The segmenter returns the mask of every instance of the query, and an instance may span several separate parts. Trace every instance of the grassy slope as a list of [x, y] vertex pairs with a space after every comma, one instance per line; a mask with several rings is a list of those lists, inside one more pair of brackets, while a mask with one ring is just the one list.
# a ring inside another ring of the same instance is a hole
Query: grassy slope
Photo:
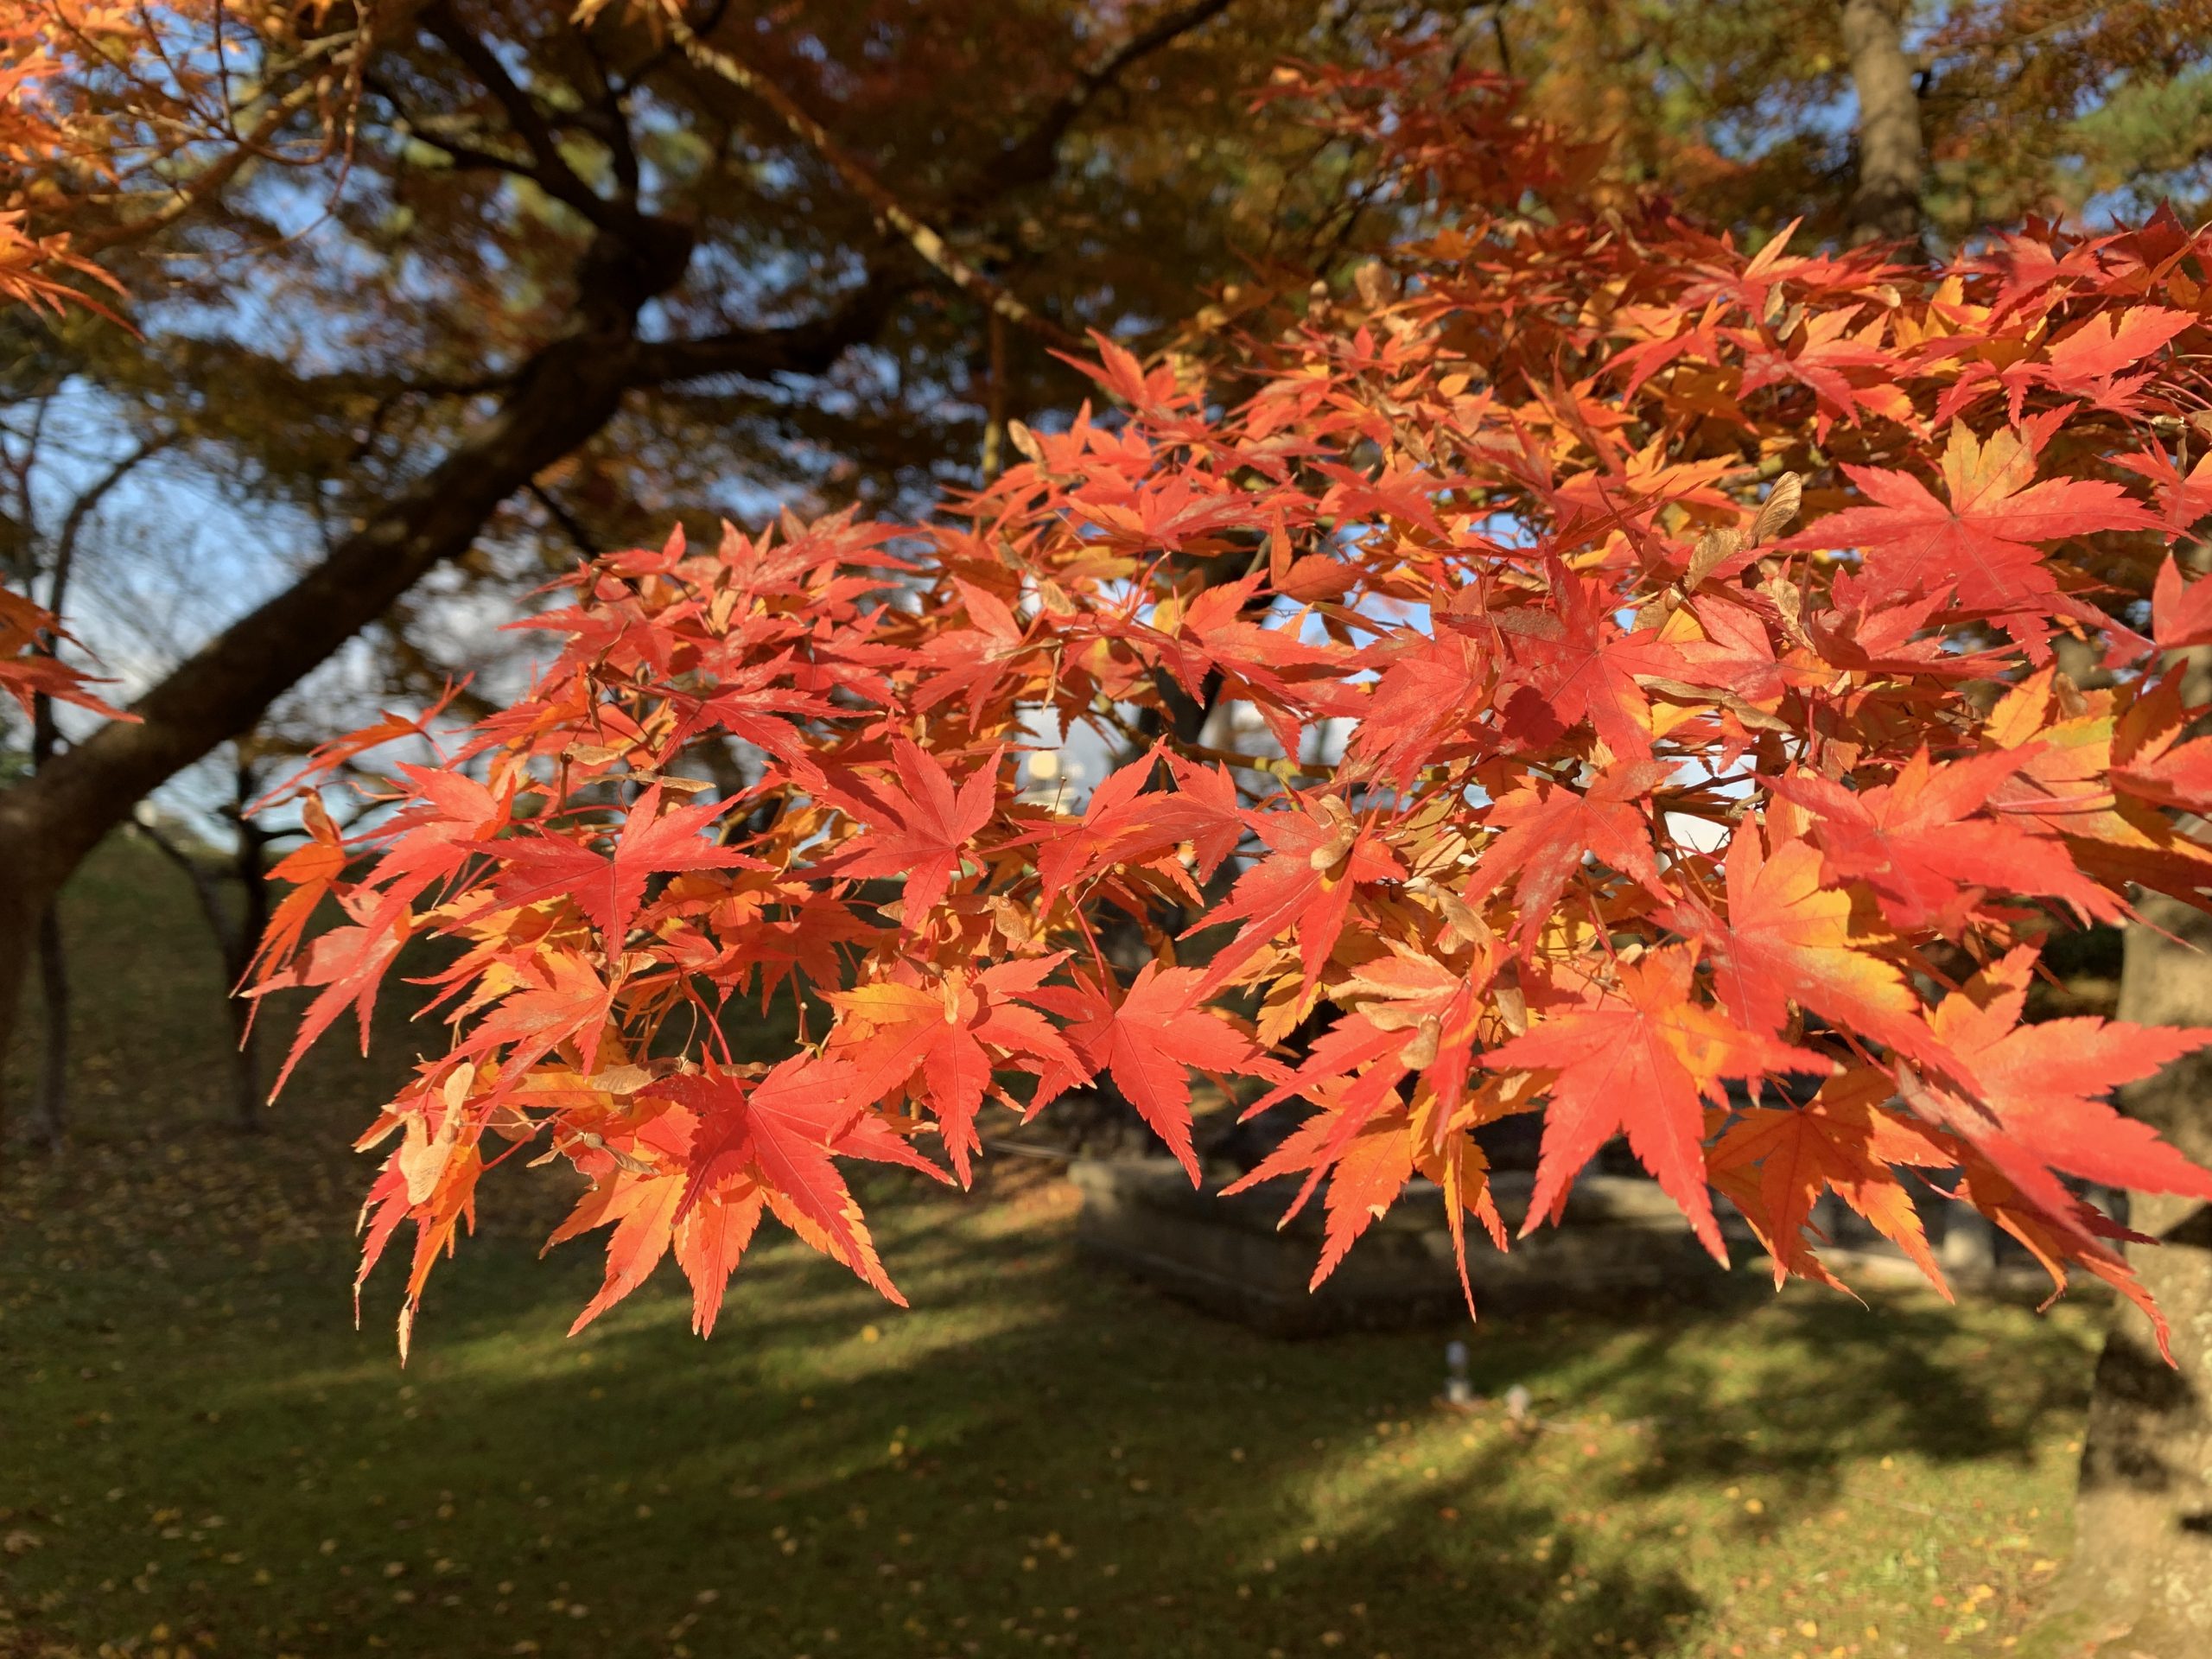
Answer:
[[374, 1077], [336, 1052], [308, 1071], [257, 1141], [226, 1133], [212, 953], [164, 871], [126, 845], [106, 853], [72, 897], [83, 990], [83, 1143], [61, 1168], [14, 1160], [0, 1187], [0, 1652], [491, 1655], [1891, 1655], [1996, 1649], [2060, 1548], [2088, 1356], [2089, 1320], [1885, 1297], [1870, 1313], [1832, 1296], [1751, 1294], [1735, 1313], [1667, 1312], [1631, 1330], [1585, 1319], [1485, 1323], [1473, 1343], [1478, 1389], [1530, 1389], [1541, 1428], [1437, 1408], [1438, 1335], [1276, 1344], [1201, 1319], [1071, 1262], [1066, 1189], [1023, 1167], [964, 1202], [880, 1182], [871, 1200], [912, 1314], [785, 1244], [747, 1263], [711, 1344], [690, 1338], [679, 1286], [658, 1281], [579, 1340], [562, 1337], [597, 1276], [588, 1244], [533, 1261], [549, 1211], [498, 1211], [435, 1287], [406, 1372], [392, 1358], [388, 1282], [371, 1285], [366, 1332], [351, 1328], [351, 1204], [366, 1173], [342, 1148], [367, 1113]]

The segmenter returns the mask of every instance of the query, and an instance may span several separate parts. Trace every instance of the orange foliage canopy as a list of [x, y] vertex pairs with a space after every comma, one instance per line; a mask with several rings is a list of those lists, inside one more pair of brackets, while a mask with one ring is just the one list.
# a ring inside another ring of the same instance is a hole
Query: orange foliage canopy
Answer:
[[[1294, 1208], [1327, 1185], [1326, 1270], [1417, 1174], [1506, 1244], [1473, 1130], [1509, 1113], [1541, 1113], [1541, 1161], [1525, 1230], [1558, 1216], [1576, 1171], [1619, 1132], [1719, 1255], [1714, 1197], [1742, 1211], [1783, 1274], [1829, 1280], [1805, 1221], [1832, 1190], [1939, 1279], [1905, 1182], [1929, 1180], [2018, 1236], [2061, 1281], [2075, 1263], [2141, 1298], [2112, 1241], [2127, 1236], [2063, 1178], [2212, 1198], [2212, 1179], [2104, 1099], [2212, 1033], [2020, 1020], [2041, 940], [2054, 925], [2126, 917], [2137, 886], [2202, 903], [2211, 874], [2212, 740], [2194, 736], [2181, 652], [2212, 642], [2212, 599], [2169, 556], [2212, 511], [2212, 241], [2167, 219], [2094, 239], [2036, 226], [1935, 271], [1770, 241], [1755, 255], [1588, 181], [1592, 157], [1520, 113], [1505, 84], [1465, 73], [1410, 95], [1402, 70], [1364, 77], [1287, 71], [1274, 89], [1386, 155], [1432, 230], [1262, 338], [1147, 366], [1103, 340], [1092, 372], [1119, 412], [1018, 438], [1027, 459], [938, 523], [893, 527], [845, 517], [601, 558], [541, 617], [558, 651], [529, 695], [398, 776], [385, 809], [349, 842], [315, 812], [254, 988], [313, 988], [300, 1046], [372, 999], [404, 942], [447, 938], [450, 1033], [365, 1137], [393, 1145], [368, 1199], [365, 1274], [404, 1221], [416, 1230], [401, 1332], [493, 1166], [566, 1159], [591, 1185], [557, 1238], [610, 1227], [606, 1284], [580, 1325], [675, 1255], [704, 1331], [764, 1214], [896, 1298], [842, 1169], [856, 1158], [969, 1176], [987, 1112], [1035, 1113], [1091, 1078], [1109, 1078], [1192, 1169], [1191, 1072], [1313, 1114], [1251, 1179], [1300, 1177]], [[828, 1029], [773, 1066], [740, 1065], [722, 1042], [727, 1010], [796, 981], [829, 1006]], [[1085, 728], [1132, 756], [1080, 805], [1016, 790], [1022, 749]], [[1235, 755], [1190, 737], [1193, 707], [1251, 707], [1289, 760]], [[760, 763], [749, 789], [702, 802], [686, 756], [734, 736]], [[1154, 957], [1131, 973], [1101, 941], [1110, 924], [1143, 936]], [[308, 912], [329, 897], [344, 921], [306, 944]]]

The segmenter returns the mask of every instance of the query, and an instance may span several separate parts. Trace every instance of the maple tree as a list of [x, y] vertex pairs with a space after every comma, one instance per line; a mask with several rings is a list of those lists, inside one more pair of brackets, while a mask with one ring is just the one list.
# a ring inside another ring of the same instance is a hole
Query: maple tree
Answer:
[[[2097, 238], [2036, 226], [1936, 270], [1772, 240], [1753, 255], [1611, 188], [1500, 79], [1408, 52], [1374, 71], [1287, 68], [1269, 92], [1368, 146], [1433, 224], [1352, 286], [1242, 335], [1234, 351], [1141, 362], [1102, 338], [1088, 370], [1116, 410], [1016, 435], [1024, 460], [935, 522], [893, 526], [847, 514], [591, 561], [543, 627], [561, 647], [530, 693], [397, 773], [383, 816], [350, 841], [318, 829], [252, 988], [312, 990], [300, 1046], [372, 1001], [405, 942], [443, 937], [461, 952], [436, 977], [452, 1033], [364, 1139], [393, 1145], [369, 1198], [364, 1274], [412, 1221], [402, 1335], [491, 1170], [520, 1157], [565, 1159], [590, 1185], [560, 1238], [611, 1225], [600, 1313], [672, 1253], [709, 1327], [735, 1260], [765, 1214], [894, 1295], [837, 1160], [898, 1161], [967, 1180], [986, 1110], [1033, 1115], [1087, 1079], [1112, 1077], [1191, 1172], [1190, 1071], [1270, 1110], [1296, 1097], [1311, 1115], [1251, 1179], [1300, 1176], [1294, 1207], [1326, 1188], [1324, 1273], [1418, 1173], [1441, 1187], [1465, 1266], [1464, 1214], [1505, 1243], [1474, 1130], [1510, 1113], [1542, 1114], [1533, 1229], [1604, 1141], [1621, 1132], [1717, 1255], [1716, 1192], [1765, 1240], [1778, 1274], [1832, 1279], [1804, 1223], [1823, 1189], [1864, 1213], [1941, 1283], [1910, 1196], [1920, 1182], [1991, 1217], [2063, 1279], [2076, 1266], [2141, 1300], [2114, 1222], [2080, 1199], [2067, 1176], [2212, 1198], [2212, 1176], [2110, 1109], [2106, 1091], [2212, 1040], [2212, 1031], [2019, 1023], [2041, 941], [2056, 924], [2129, 913], [2139, 887], [2198, 902], [2212, 851], [2186, 817], [2203, 788], [2175, 653], [2201, 642], [2205, 605], [2169, 550], [2212, 509], [2206, 243], [2170, 218]], [[1017, 796], [1015, 760], [1043, 720], [1143, 744], [1083, 805]], [[773, 1066], [738, 1064], [722, 1032], [728, 1006], [796, 979], [829, 1007], [828, 1028]], [[727, 722], [753, 744], [754, 775], [727, 799], [685, 805], [687, 752]], [[1172, 719], [1173, 699], [1255, 708], [1278, 752], [1230, 753]], [[2058, 639], [2091, 641], [2110, 683], [2078, 684], [2054, 660]], [[1112, 916], [1141, 929], [1153, 959], [1129, 970], [1100, 941]], [[345, 919], [314, 937], [296, 923], [328, 899]]]

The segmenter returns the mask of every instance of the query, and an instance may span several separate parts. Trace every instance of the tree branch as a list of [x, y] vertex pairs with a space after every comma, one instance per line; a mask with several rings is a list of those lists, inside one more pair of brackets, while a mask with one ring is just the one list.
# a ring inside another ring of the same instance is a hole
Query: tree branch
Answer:
[[[472, 152], [469, 159], [475, 165], [497, 167], [518, 172], [600, 229], [620, 232], [634, 221], [635, 215], [605, 200], [575, 172], [559, 149], [558, 140], [531, 96], [514, 81], [493, 52], [456, 16], [448, 0], [435, 0], [419, 15], [423, 28], [444, 46], [493, 96], [531, 155], [535, 166], [523, 168], [487, 152]], [[454, 154], [448, 142], [423, 134], [427, 142]]]
[[693, 67], [719, 79], [766, 104], [791, 133], [814, 151], [868, 205], [882, 223], [899, 234], [929, 265], [991, 311], [1064, 351], [1082, 351], [1081, 340], [1033, 310], [1001, 284], [966, 262], [936, 229], [905, 207], [892, 191], [779, 86], [732, 52], [710, 45], [693, 31], [683, 17], [677, 0], [661, 0], [670, 33]]
[[1167, 13], [1090, 68], [1078, 71], [1076, 81], [1027, 132], [1001, 150], [995, 162], [953, 199], [955, 212], [970, 211], [991, 196], [1046, 180], [1056, 171], [1058, 146], [1077, 119], [1134, 65], [1226, 11], [1235, 0], [1192, 0], [1188, 3]]
[[550, 491], [533, 480], [526, 489], [587, 559], [597, 558], [605, 550], [597, 547], [580, 520], [553, 496]]
[[879, 270], [848, 295], [836, 309], [819, 318], [783, 327], [736, 330], [714, 336], [641, 343], [633, 352], [630, 384], [635, 386], [665, 385], [727, 375], [764, 380], [783, 374], [810, 375], [823, 372], [849, 347], [875, 334], [894, 304], [913, 286], [911, 280]]
[[[58, 626], [62, 621], [75, 561], [75, 555], [84, 525], [108, 494], [143, 462], [175, 442], [177, 435], [174, 431], [145, 440], [111, 465], [74, 498], [55, 538], [54, 560], [49, 574], [47, 607]], [[52, 697], [41, 692], [34, 697], [32, 753], [34, 768], [43, 766], [54, 755], [60, 743]], [[45, 650], [48, 656], [58, 654], [59, 637], [48, 636]]]
[[[136, 241], [159, 232], [217, 194], [249, 161], [264, 153], [267, 143], [296, 113], [315, 101], [321, 91], [321, 81], [311, 74], [265, 110], [252, 127], [188, 183], [176, 188], [168, 202], [150, 213], [100, 229], [77, 233], [71, 238], [70, 253], [86, 259], [122, 244]], [[363, 42], [359, 32], [354, 31], [315, 41], [308, 51], [333, 53], [332, 67], [344, 60], [344, 53], [359, 52]]]
[[151, 809], [141, 810], [134, 818], [135, 828], [167, 859], [186, 874], [193, 885], [196, 899], [226, 963], [236, 954], [234, 938], [236, 925], [221, 903], [216, 874], [188, 852], [162, 829]]

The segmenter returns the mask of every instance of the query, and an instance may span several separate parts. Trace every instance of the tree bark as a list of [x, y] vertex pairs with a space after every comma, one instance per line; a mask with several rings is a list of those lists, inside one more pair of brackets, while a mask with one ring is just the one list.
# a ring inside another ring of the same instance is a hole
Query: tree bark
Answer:
[[67, 1135], [70, 1043], [70, 999], [65, 943], [58, 900], [47, 904], [39, 918], [37, 945], [44, 1024], [37, 1132], [50, 1151], [59, 1151]]
[[[2130, 1262], [2171, 1322], [2174, 1369], [2162, 1360], [2146, 1317], [2120, 1300], [2098, 1363], [2081, 1468], [2075, 1553], [2053, 1600], [2062, 1619], [2079, 1619], [2081, 1633], [2109, 1654], [2142, 1659], [2197, 1659], [2212, 1651], [2212, 1207], [2192, 1200], [2138, 1193], [2131, 1198], [2130, 1225], [2161, 1242], [2157, 1247], [2126, 1247]], [[2142, 907], [2148, 925], [2129, 928], [2119, 1011], [2121, 1019], [2147, 1024], [2202, 1025], [2212, 1009], [2212, 918], [2165, 897], [2146, 896]], [[2126, 1107], [2200, 1164], [2212, 1165], [2212, 1057], [2198, 1053], [2126, 1091]]]
[[1901, 0], [1843, 0], [1842, 36], [1858, 101], [1858, 183], [1848, 209], [1849, 238], [1854, 246], [1880, 240], [1917, 245], [1922, 227], [1920, 194], [1924, 168], [1921, 109], [1912, 63], [1904, 47]]
[[242, 889], [239, 924], [228, 936], [225, 957], [226, 1001], [233, 1029], [234, 1103], [239, 1129], [248, 1135], [260, 1132], [263, 1096], [258, 1028], [251, 1002], [236, 994], [267, 927], [270, 912], [264, 850], [269, 836], [243, 810], [253, 796], [251, 772], [242, 764], [238, 772], [237, 826], [239, 838], [233, 870]]
[[14, 1024], [35, 921], [84, 856], [158, 784], [255, 722], [271, 701], [377, 617], [432, 567], [464, 551], [500, 503], [610, 421], [639, 371], [634, 322], [639, 308], [679, 279], [691, 251], [690, 233], [662, 221], [641, 220], [630, 238], [601, 237], [582, 262], [575, 327], [537, 352], [495, 413], [466, 434], [442, 462], [393, 499], [290, 586], [215, 636], [131, 706], [137, 721], [111, 722], [52, 759], [27, 780], [0, 792], [0, 1050]]
[[[267, 909], [262, 869], [262, 847], [266, 837], [250, 824], [243, 826], [238, 851], [229, 872], [207, 866], [162, 830], [149, 814], [141, 814], [136, 828], [188, 879], [222, 964], [226, 1013], [234, 1039], [233, 1108], [241, 1132], [257, 1133], [261, 1128], [258, 1053], [248, 1002], [231, 994], [250, 964], [254, 947], [266, 926]], [[238, 880], [242, 888], [239, 912], [234, 920], [222, 897], [221, 887], [226, 874]]]

